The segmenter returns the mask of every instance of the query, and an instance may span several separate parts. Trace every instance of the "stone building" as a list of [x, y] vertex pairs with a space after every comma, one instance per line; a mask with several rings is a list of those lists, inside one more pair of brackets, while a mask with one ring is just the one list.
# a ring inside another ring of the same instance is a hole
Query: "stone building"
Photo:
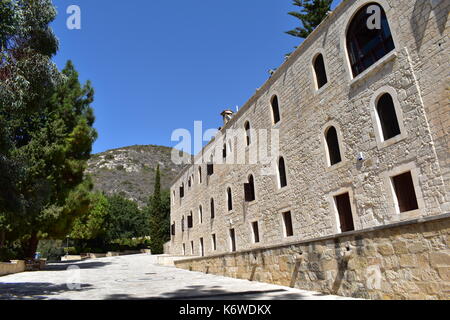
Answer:
[[[235, 252], [261, 252], [269, 247], [311, 242], [319, 238], [335, 239], [358, 231], [364, 239], [364, 231], [444, 216], [450, 212], [450, 165], [448, 131], [450, 124], [449, 91], [449, 0], [437, 0], [344, 0], [271, 76], [235, 115], [230, 111], [224, 112], [224, 125], [219, 131], [226, 139], [213, 139], [194, 159], [194, 163], [180, 173], [171, 188], [171, 240], [165, 247], [172, 255], [217, 257]], [[250, 162], [247, 155], [256, 149], [258, 133], [262, 129], [279, 132], [279, 154], [273, 160], [274, 174], [262, 173], [267, 164]], [[228, 138], [229, 128], [241, 133], [241, 139]], [[240, 156], [246, 156], [246, 164], [230, 164]], [[448, 255], [448, 233], [443, 247]]]

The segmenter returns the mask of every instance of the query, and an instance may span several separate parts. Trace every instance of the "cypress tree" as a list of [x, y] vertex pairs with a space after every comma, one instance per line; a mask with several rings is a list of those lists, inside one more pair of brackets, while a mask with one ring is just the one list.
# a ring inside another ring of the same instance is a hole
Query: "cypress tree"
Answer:
[[151, 196], [147, 210], [149, 214], [150, 224], [151, 247], [152, 253], [157, 254], [163, 253], [163, 246], [170, 238], [169, 232], [170, 226], [169, 220], [170, 218], [170, 196], [168, 196], [169, 192], [165, 191], [161, 191], [161, 178], [159, 164], [156, 169], [154, 191], [153, 195]]

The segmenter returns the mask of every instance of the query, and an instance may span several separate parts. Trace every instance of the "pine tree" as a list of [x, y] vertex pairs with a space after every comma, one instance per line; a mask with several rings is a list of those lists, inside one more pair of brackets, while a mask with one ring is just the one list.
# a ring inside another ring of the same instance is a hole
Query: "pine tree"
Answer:
[[333, 0], [293, 0], [293, 4], [302, 10], [298, 12], [289, 12], [288, 14], [300, 20], [301, 26], [294, 29], [286, 32], [288, 34], [297, 37], [306, 39], [312, 32], [325, 18], [330, 10], [331, 6]]

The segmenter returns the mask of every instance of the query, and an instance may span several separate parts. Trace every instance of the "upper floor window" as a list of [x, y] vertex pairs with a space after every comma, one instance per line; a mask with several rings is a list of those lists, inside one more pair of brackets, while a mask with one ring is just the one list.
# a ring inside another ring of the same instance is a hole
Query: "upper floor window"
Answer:
[[395, 48], [395, 46], [387, 18], [383, 8], [378, 4], [373, 2], [366, 5], [357, 12], [350, 24], [346, 35], [348, 53], [353, 74], [356, 77]]
[[187, 222], [188, 224], [188, 228], [193, 228], [193, 217], [192, 210], [188, 216]]
[[251, 129], [250, 124], [247, 120], [247, 123], [246, 121], [244, 125], [246, 136], [246, 143], [248, 147], [251, 143]]
[[273, 119], [274, 124], [277, 124], [281, 119], [280, 114], [278, 97], [276, 95], [272, 98], [271, 102]]
[[214, 174], [214, 159], [213, 155], [211, 155], [209, 163], [207, 165], [207, 176], [210, 176]]
[[225, 160], [227, 156], [227, 147], [226, 142], [224, 145], [223, 143], [222, 156], [224, 160]]
[[398, 120], [395, 109], [394, 103], [391, 95], [385, 92], [378, 100], [377, 104], [376, 109], [384, 139], [385, 141], [390, 139], [396, 136], [401, 134]]
[[285, 161], [283, 157], [282, 156], [279, 160], [278, 166], [279, 176], [279, 187], [282, 188], [287, 186], [287, 179], [286, 172]]
[[227, 201], [228, 211], [232, 211], [233, 210], [233, 206], [232, 193], [231, 188], [228, 188], [227, 191]]
[[183, 182], [180, 188], [180, 198], [183, 198], [184, 196], [184, 184]]
[[188, 186], [190, 189], [192, 185], [192, 181], [191, 177], [189, 177], [188, 182]]
[[202, 182], [202, 170], [200, 166], [199, 165], [198, 172], [198, 176], [200, 185]]
[[214, 200], [215, 199], [211, 198], [210, 205], [210, 209], [211, 219], [214, 219], [215, 217], [215, 205]]
[[199, 212], [198, 210], [199, 216], [199, 223], [202, 224], [203, 222], [203, 209], [201, 205], [199, 207]]
[[245, 201], [248, 202], [254, 201], [256, 199], [255, 194], [255, 188], [253, 175], [250, 175], [249, 178], [249, 182], [244, 184]]
[[325, 66], [324, 59], [322, 54], [318, 54], [313, 63], [314, 67], [315, 75], [316, 79], [317, 89], [321, 88], [328, 82], [326, 72]]
[[176, 235], [176, 226], [174, 221], [173, 224], [171, 226], [171, 235], [174, 236]]
[[329, 162], [330, 166], [332, 166], [342, 161], [339, 143], [337, 132], [336, 128], [332, 126], [326, 132], [326, 141], [328, 150]]

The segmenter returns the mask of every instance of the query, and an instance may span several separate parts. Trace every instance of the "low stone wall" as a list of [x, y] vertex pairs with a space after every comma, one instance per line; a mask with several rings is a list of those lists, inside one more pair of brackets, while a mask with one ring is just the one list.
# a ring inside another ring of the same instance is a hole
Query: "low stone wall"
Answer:
[[10, 263], [6, 263], [0, 262], [0, 276], [1, 276], [18, 273], [23, 272], [24, 272], [26, 267], [25, 265], [25, 261], [24, 261], [18, 260], [20, 261], [13, 261]]
[[184, 269], [237, 278], [270, 283], [343, 296], [370, 299], [450, 299], [450, 252], [449, 248], [450, 214], [435, 217], [415, 220], [392, 225], [351, 232], [334, 236], [282, 245], [207, 257], [175, 261], [176, 266]]
[[183, 256], [173, 256], [165, 254], [161, 255], [158, 255], [157, 258], [157, 264], [164, 266], [175, 266], [175, 261], [182, 260], [183, 260], [187, 257]]

